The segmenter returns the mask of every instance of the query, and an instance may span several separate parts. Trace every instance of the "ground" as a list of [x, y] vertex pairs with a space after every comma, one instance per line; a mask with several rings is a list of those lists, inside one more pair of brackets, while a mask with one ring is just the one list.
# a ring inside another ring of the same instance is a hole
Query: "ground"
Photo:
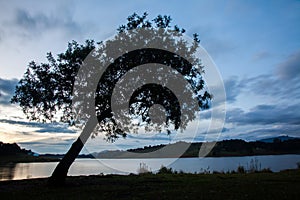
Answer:
[[88, 176], [68, 177], [65, 187], [51, 187], [47, 186], [47, 179], [37, 179], [13, 181], [4, 181], [0, 182], [0, 198], [3, 199], [64, 199], [154, 199], [242, 199], [270, 199], [274, 200], [279, 199], [299, 199], [300, 195], [300, 170], [289, 170], [277, 173], [261, 173], [239, 174], [156, 174], [134, 175], [122, 176], [118, 175], [96, 176]]

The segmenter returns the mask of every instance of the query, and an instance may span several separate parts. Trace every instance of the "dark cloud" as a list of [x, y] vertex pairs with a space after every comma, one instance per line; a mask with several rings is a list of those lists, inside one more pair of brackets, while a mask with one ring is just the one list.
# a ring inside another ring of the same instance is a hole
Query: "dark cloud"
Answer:
[[0, 119], [0, 123], [6, 123], [12, 125], [19, 125], [33, 128], [37, 128], [39, 130], [35, 130], [35, 132], [42, 133], [76, 133], [76, 131], [69, 129], [67, 125], [60, 123], [56, 122], [50, 123], [29, 122], [23, 121], [18, 121], [6, 119]]
[[18, 80], [16, 79], [4, 79], [0, 78], [0, 105], [6, 105], [10, 104], [10, 100], [14, 93], [15, 88], [18, 82]]
[[58, 154], [58, 153], [62, 154], [66, 153], [73, 141], [73, 139], [69, 140], [60, 140], [60, 141], [55, 143], [47, 141], [43, 141], [25, 142], [19, 142], [18, 144], [23, 148], [32, 150], [33, 152], [42, 153], [49, 153]]
[[231, 131], [230, 130], [229, 128], [223, 127], [222, 132], [222, 133], [227, 132]]
[[300, 76], [292, 79], [279, 79], [273, 76], [267, 75], [262, 75], [249, 79], [245, 79], [244, 81], [248, 91], [253, 93], [257, 95], [268, 96], [269, 96], [279, 101], [299, 102], [300, 96]]
[[284, 135], [287, 135], [293, 137], [300, 137], [300, 125], [296, 124], [280, 124], [276, 125], [272, 124], [242, 124], [244, 125], [238, 124], [240, 125], [234, 125], [236, 126], [230, 128], [230, 130], [222, 133], [219, 138], [220, 140], [236, 138], [234, 139], [241, 139], [249, 141], [253, 141], [262, 139], [267, 138], [276, 137]]
[[237, 125], [280, 125], [284, 124], [289, 125], [299, 125], [300, 123], [300, 107], [299, 103], [294, 105], [259, 105], [251, 109], [250, 111], [246, 112], [241, 109], [235, 109], [228, 111], [227, 110], [226, 116], [227, 114], [226, 122], [233, 123]]
[[244, 86], [244, 83], [240, 81], [237, 77], [232, 77], [224, 81], [224, 85], [226, 93], [226, 101], [227, 103], [231, 103], [235, 102], [237, 97], [240, 93]]
[[63, 16], [48, 16], [43, 13], [32, 14], [27, 11], [22, 9], [19, 9], [16, 11], [14, 24], [23, 29], [28, 31], [31, 34], [38, 32], [51, 29], [56, 29], [65, 30], [69, 32], [70, 33], [74, 33], [78, 34], [79, 31], [80, 33], [80, 26], [73, 20], [71, 16], [67, 14], [62, 17]]
[[18, 121], [6, 119], [0, 119], [0, 123], [5, 123], [13, 125], [19, 125], [29, 127], [40, 127], [38, 126], [43, 125], [37, 122], [32, 122]]
[[18, 25], [27, 29], [36, 29], [40, 21], [45, 23], [40, 23], [45, 25], [49, 23], [48, 22], [47, 18], [43, 15], [38, 16], [34, 18], [35, 17], [30, 16], [29, 13], [24, 10], [18, 10], [16, 13], [16, 21], [17, 25]]
[[38, 130], [35, 132], [42, 133], [76, 133], [76, 131], [68, 129], [66, 126], [59, 125], [55, 124], [57, 125], [52, 125], [50, 124]]
[[300, 127], [300, 125], [281, 125], [279, 126], [263, 127], [247, 131], [244, 132], [243, 135], [246, 139], [251, 140], [256, 140], [265, 138], [276, 137], [282, 135], [287, 135], [293, 137], [299, 137], [300, 135], [300, 131], [299, 133]]
[[225, 85], [227, 98], [227, 102], [231, 103], [235, 101], [237, 96], [242, 92], [252, 93], [252, 94], [256, 95], [269, 97], [276, 100], [280, 103], [286, 102], [288, 104], [299, 103], [300, 95], [300, 50], [288, 57], [285, 61], [280, 64], [276, 66], [275, 73], [274, 75], [266, 74], [260, 75], [255, 77], [242, 79], [232, 78], [225, 81]]
[[126, 138], [129, 139], [131, 139], [139, 141], [159, 141], [168, 142], [170, 141], [170, 137], [166, 134], [162, 134], [164, 133], [160, 134], [159, 136], [157, 135], [151, 137], [147, 136], [139, 135], [128, 134]]
[[43, 140], [38, 141], [22, 142], [18, 143], [23, 145], [38, 146], [49, 145], [54, 143], [56, 144], [55, 145], [59, 146], [63, 145], [64, 146], [68, 144], [70, 144], [75, 140], [73, 139], [61, 139], [59, 143], [56, 143], [53, 141], [49, 141], [47, 142]]
[[299, 51], [289, 56], [285, 61], [278, 65], [277, 74], [281, 79], [287, 80], [294, 79], [294, 78], [299, 79], [300, 75], [300, 49]]

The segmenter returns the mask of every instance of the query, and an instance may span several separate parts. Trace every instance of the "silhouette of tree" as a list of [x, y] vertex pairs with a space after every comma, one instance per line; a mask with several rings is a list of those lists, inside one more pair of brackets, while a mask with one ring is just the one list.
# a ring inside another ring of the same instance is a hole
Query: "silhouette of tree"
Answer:
[[[128, 133], [137, 132], [137, 128], [142, 124], [146, 131], [165, 131], [170, 135], [172, 126], [175, 130], [186, 128], [188, 123], [197, 117], [196, 111], [208, 108], [211, 96], [204, 88], [204, 82], [201, 75], [204, 71], [199, 58], [195, 55], [200, 41], [197, 34], [193, 35], [194, 39], [191, 44], [181, 37], [185, 31], [177, 26], [170, 27], [171, 20], [170, 16], [163, 16], [159, 15], [150, 22], [147, 18], [147, 12], [140, 16], [135, 13], [127, 18], [127, 24], [121, 26], [117, 29], [118, 33], [114, 38], [104, 42], [96, 43], [92, 40], [87, 40], [83, 46], [74, 41], [69, 44], [66, 52], [59, 54], [56, 59], [51, 53], [47, 54], [48, 63], [37, 64], [36, 62], [30, 62], [26, 72], [18, 84], [11, 102], [19, 104], [29, 119], [45, 122], [53, 121], [57, 115], [61, 116], [60, 120], [71, 125], [84, 125], [81, 134], [57, 166], [49, 180], [51, 184], [58, 185], [63, 184], [69, 168], [79, 154], [86, 141], [90, 136], [94, 137], [103, 131], [110, 142], [121, 136], [125, 138]], [[118, 113], [112, 108], [112, 104], [122, 107], [128, 107], [123, 98], [129, 89], [137, 85], [137, 80], [145, 78], [140, 74], [130, 77], [127, 82], [122, 79], [125, 74], [133, 70], [138, 66], [150, 63], [154, 64], [151, 73], [157, 74], [158, 78], [164, 81], [167, 85], [147, 84], [136, 88], [129, 100], [129, 113], [122, 110]], [[160, 65], [168, 66], [187, 81], [189, 86], [174, 83], [179, 88], [180, 94], [175, 94], [166, 86], [173, 85], [174, 77], [168, 73], [158, 73], [162, 70]], [[165, 114], [165, 119], [152, 120], [151, 107], [156, 104], [160, 104]], [[114, 89], [119, 82], [123, 83], [119, 88], [119, 97], [112, 102], [112, 97]], [[185, 99], [188, 95], [195, 100], [196, 104], [191, 104]], [[131, 118], [140, 119], [137, 125], [131, 122]], [[164, 48], [159, 49], [150, 47], [158, 44]], [[122, 122], [118, 121], [120, 115], [125, 116]], [[87, 73], [79, 73], [85, 66]], [[102, 68], [106, 70], [98, 76]], [[114, 55], [121, 55], [115, 59]], [[163, 128], [160, 121], [164, 121]], [[140, 48], [145, 46], [149, 48]]]

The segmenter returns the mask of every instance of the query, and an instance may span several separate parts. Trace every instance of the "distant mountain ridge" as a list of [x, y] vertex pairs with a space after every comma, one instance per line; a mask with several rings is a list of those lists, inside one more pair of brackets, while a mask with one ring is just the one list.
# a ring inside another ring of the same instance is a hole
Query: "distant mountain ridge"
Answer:
[[[271, 142], [255, 141], [247, 142], [243, 140], [236, 139], [228, 140], [218, 141], [213, 148], [207, 155], [207, 157], [217, 157], [240, 156], [270, 155], [289, 154], [300, 154], [300, 138], [284, 137], [278, 137], [274, 138], [269, 138], [269, 140], [263, 139]], [[166, 158], [189, 157], [198, 157], [199, 151], [203, 143], [201, 142], [195, 143], [179, 142], [173, 144], [150, 146], [146, 146], [142, 148], [130, 149], [126, 151], [117, 150], [111, 151], [105, 151], [98, 153], [93, 153], [94, 158]], [[186, 152], [180, 152], [177, 150], [182, 148], [186, 148]]]
[[45, 156], [41, 156], [38, 154], [30, 150], [22, 149], [18, 144], [14, 143], [10, 144], [11, 143], [4, 143], [0, 141], [0, 164], [14, 163], [25, 162], [50, 162], [59, 161], [59, 159], [57, 158], [49, 157]]
[[[292, 137], [285, 135], [276, 137], [260, 139], [261, 140], [247, 142], [240, 139], [235, 139], [218, 141], [213, 148], [208, 154], [207, 157], [217, 157], [240, 156], [268, 155], [289, 154], [300, 154], [300, 138]], [[151, 145], [140, 148], [124, 150], [107, 150], [90, 154], [80, 154], [77, 158], [166, 158], [189, 157], [198, 157], [199, 151], [204, 142], [189, 143], [181, 141], [171, 144], [164, 144], [152, 146]], [[4, 156], [17, 157], [16, 162], [21, 158], [27, 157], [28, 161], [33, 160], [48, 161], [46, 160], [54, 161], [62, 158], [65, 154], [44, 154], [38, 155], [30, 150], [22, 149], [15, 143], [11, 144], [0, 142], [0, 156], [3, 160]], [[184, 152], [178, 151], [183, 148], [186, 149]]]
[[9, 155], [26, 154], [33, 154], [33, 152], [31, 150], [21, 149], [20, 146], [19, 146], [15, 143], [9, 144], [11, 143], [4, 143], [0, 141], [0, 156], [3, 155], [7, 156]]
[[283, 135], [281, 136], [269, 138], [266, 138], [258, 140], [258, 141], [268, 143], [276, 142], [277, 141], [282, 141], [280, 142], [289, 140], [300, 139], [296, 137], [291, 137], [287, 135]]

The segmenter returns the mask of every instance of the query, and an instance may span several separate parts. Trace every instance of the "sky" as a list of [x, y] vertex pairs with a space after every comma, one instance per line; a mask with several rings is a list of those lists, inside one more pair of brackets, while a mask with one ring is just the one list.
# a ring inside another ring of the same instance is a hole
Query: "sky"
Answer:
[[[55, 55], [64, 51], [67, 47], [68, 42], [75, 40], [81, 43], [87, 39], [102, 41], [115, 34], [119, 25], [126, 23], [126, 18], [135, 12], [140, 14], [148, 11], [150, 20], [159, 14], [172, 16], [172, 25], [176, 24], [186, 30], [186, 35], [192, 37], [192, 33], [198, 33], [202, 45], [207, 51], [216, 65], [223, 80], [226, 93], [226, 117], [224, 127], [218, 139], [243, 139], [248, 141], [283, 135], [300, 137], [300, 6], [300, 1], [285, 0], [279, 1], [248, 1], [244, 0], [234, 1], [198, 1], [166, 1], [156, 0], [152, 1], [134, 0], [125, 2], [120, 0], [102, 1], [34, 1], [8, 1], [0, 0], [0, 137], [0, 141], [7, 142], [16, 142], [23, 147], [39, 153], [65, 153], [79, 133], [77, 129], [58, 122], [50, 124], [44, 124], [36, 122], [29, 122], [19, 106], [8, 103], [18, 81], [23, 75], [30, 61], [45, 62], [47, 52], [51, 52]], [[196, 141], [204, 141], [203, 134], [206, 130], [199, 130], [194, 137], [187, 131], [174, 137], [163, 134], [147, 135], [130, 135], [125, 139], [120, 139], [113, 143], [108, 143], [100, 136], [93, 140], [89, 140], [84, 153], [112, 149], [124, 149], [166, 143], [177, 140]]]

